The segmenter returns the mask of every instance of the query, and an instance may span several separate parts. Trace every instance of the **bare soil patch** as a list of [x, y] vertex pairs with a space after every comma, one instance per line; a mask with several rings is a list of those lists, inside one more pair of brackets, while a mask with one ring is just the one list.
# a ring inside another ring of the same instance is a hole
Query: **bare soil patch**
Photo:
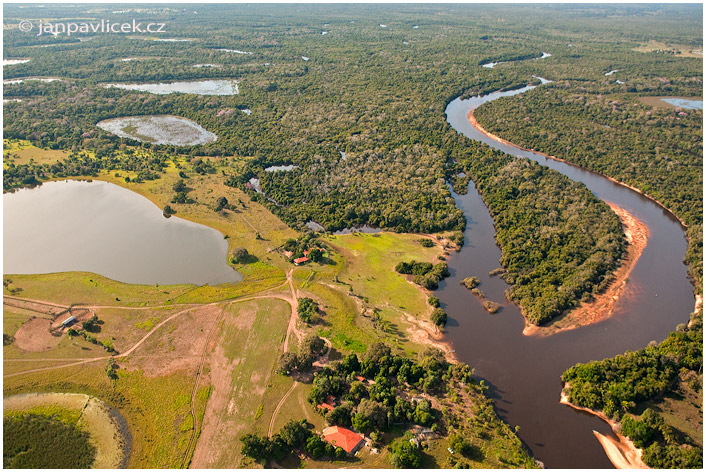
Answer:
[[43, 318], [32, 318], [22, 325], [17, 331], [14, 336], [15, 340], [15, 345], [20, 349], [25, 351], [36, 352], [47, 351], [52, 349], [60, 343], [62, 337], [52, 335], [50, 331], [51, 327], [51, 321]]
[[129, 357], [129, 370], [142, 369], [145, 376], [150, 377], [166, 376], [181, 371], [195, 371], [199, 364], [207, 339], [209, 329], [220, 313], [221, 307], [214, 305], [206, 305], [185, 313], [166, 323], [161, 332], [151, 337]]

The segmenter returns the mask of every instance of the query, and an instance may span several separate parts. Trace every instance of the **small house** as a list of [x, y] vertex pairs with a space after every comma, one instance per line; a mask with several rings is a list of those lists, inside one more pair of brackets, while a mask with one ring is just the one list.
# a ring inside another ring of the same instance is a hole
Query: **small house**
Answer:
[[310, 260], [306, 257], [302, 257], [300, 258], [294, 259], [294, 261], [293, 261], [295, 265], [300, 265], [309, 261]]
[[361, 435], [343, 427], [334, 426], [323, 429], [324, 440], [335, 447], [340, 447], [350, 454], [354, 453], [362, 447], [365, 443], [365, 438]]

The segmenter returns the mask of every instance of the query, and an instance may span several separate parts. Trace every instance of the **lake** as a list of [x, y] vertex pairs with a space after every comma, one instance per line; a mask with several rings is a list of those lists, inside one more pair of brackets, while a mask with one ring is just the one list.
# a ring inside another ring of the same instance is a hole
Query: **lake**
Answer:
[[181, 93], [203, 95], [234, 95], [239, 93], [238, 82], [234, 80], [202, 80], [200, 81], [182, 81], [167, 83], [126, 84], [114, 83], [105, 84], [105, 87], [136, 91], [144, 91], [155, 94], [162, 94]]
[[147, 142], [155, 144], [168, 144], [182, 146], [187, 146], [211, 143], [217, 141], [217, 136], [203, 128], [195, 122], [185, 118], [167, 115], [149, 115], [147, 116], [122, 117], [100, 121], [96, 126], [120, 137], [133, 139], [142, 142]]
[[3, 268], [4, 274], [35, 274], [72, 271], [83, 271], [96, 273], [118, 281], [137, 284], [215, 284], [240, 281], [243, 277], [226, 263], [228, 244], [219, 231], [176, 217], [164, 218], [161, 210], [145, 197], [113, 184], [96, 181], [61, 181], [47, 183], [32, 189], [25, 189], [3, 195], [4, 253]]

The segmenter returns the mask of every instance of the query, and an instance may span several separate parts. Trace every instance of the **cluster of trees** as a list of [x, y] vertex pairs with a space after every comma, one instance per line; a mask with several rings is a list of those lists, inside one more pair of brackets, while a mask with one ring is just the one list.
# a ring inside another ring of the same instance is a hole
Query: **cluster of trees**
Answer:
[[49, 469], [66, 468], [71, 469], [90, 468], [96, 456], [96, 449], [89, 441], [89, 434], [77, 428], [75, 424], [66, 423], [57, 417], [30, 413], [31, 414], [10, 414], [3, 417], [3, 468], [10, 469]]
[[297, 309], [299, 318], [306, 323], [311, 323], [314, 318], [318, 313], [318, 303], [310, 298], [305, 297], [297, 299], [298, 305]]
[[665, 395], [678, 392], [681, 387], [679, 380], [688, 377], [695, 379], [690, 386], [698, 391], [701, 387], [700, 377], [703, 366], [703, 330], [701, 312], [693, 315], [689, 326], [681, 325], [660, 344], [653, 344], [645, 348], [609, 359], [576, 365], [564, 372], [561, 379], [566, 383], [570, 401], [577, 405], [603, 411], [607, 415], [616, 419], [622, 418], [623, 433], [644, 450], [642, 460], [652, 467], [663, 468], [702, 467], [702, 448], [690, 446], [695, 442], [688, 436], [665, 424], [664, 419], [650, 409], [645, 410], [639, 420], [630, 416], [644, 401], [657, 401]]
[[627, 411], [631, 411], [639, 402], [649, 400], [664, 394], [674, 387], [674, 381], [682, 369], [699, 373], [703, 364], [702, 319], [700, 315], [693, 317], [689, 327], [682, 325], [658, 345], [651, 345], [637, 351], [629, 351], [613, 358], [573, 366], [562, 375], [562, 380], [568, 384], [569, 401], [578, 405], [602, 411], [610, 417], [618, 418]]
[[[465, 383], [471, 383], [471, 375], [468, 366], [461, 364], [449, 364], [439, 350], [429, 349], [422, 353], [418, 362], [402, 356], [393, 355], [389, 347], [382, 343], [373, 343], [360, 360], [356, 354], [350, 354], [331, 366], [316, 372], [309, 400], [313, 405], [321, 404], [329, 394], [342, 401], [339, 406], [325, 414], [328, 424], [354, 428], [366, 434], [384, 431], [394, 424], [417, 424], [435, 428], [441, 413], [434, 409], [427, 398], [406, 399], [409, 389], [417, 389], [432, 394], [442, 391], [448, 381], [455, 380]], [[374, 384], [370, 385], [358, 380], [358, 376], [374, 379]]]
[[[6, 161], [3, 176], [3, 187], [4, 191], [20, 188], [37, 186], [47, 179], [83, 176], [97, 177], [100, 172], [118, 170], [133, 172], [137, 174], [132, 178], [126, 176], [126, 181], [141, 182], [160, 178], [168, 164], [170, 158], [165, 154], [157, 154], [151, 155], [142, 152], [122, 151], [116, 145], [110, 152], [110, 156], [99, 156], [97, 152], [93, 157], [85, 152], [73, 152], [64, 160], [54, 163], [39, 163], [15, 164], [11, 156]], [[51, 147], [51, 143], [47, 143], [47, 147]]]
[[242, 454], [259, 462], [266, 462], [270, 460], [280, 461], [288, 454], [303, 453], [315, 459], [327, 458], [332, 459], [344, 459], [348, 456], [344, 449], [333, 446], [312, 432], [305, 420], [297, 421], [291, 420], [281, 428], [282, 429], [271, 438], [252, 433], [242, 436], [240, 440], [242, 444]]
[[690, 445], [683, 446], [677, 432], [670, 426], [651, 408], [647, 408], [637, 419], [625, 414], [621, 422], [622, 433], [632, 441], [636, 447], [643, 449], [642, 460], [650, 467], [661, 469], [677, 469], [692, 468], [699, 469], [703, 468], [703, 449]]
[[325, 251], [330, 251], [330, 248], [326, 245], [317, 237], [315, 233], [309, 232], [297, 239], [288, 239], [283, 246], [283, 250], [293, 252], [290, 261], [304, 256], [304, 252], [308, 250], [306, 257], [315, 262], [320, 262], [325, 261]]
[[438, 282], [450, 275], [447, 264], [442, 262], [435, 265], [431, 263], [411, 261], [412, 262], [401, 262], [396, 265], [395, 270], [399, 273], [407, 275], [414, 275], [414, 282], [429, 290], [434, 290], [438, 288]]
[[299, 345], [297, 353], [291, 352], [285, 352], [281, 354], [278, 363], [278, 372], [284, 375], [288, 375], [295, 371], [304, 372], [310, 370], [314, 359], [325, 353], [327, 348], [324, 340], [313, 333], [305, 337]]

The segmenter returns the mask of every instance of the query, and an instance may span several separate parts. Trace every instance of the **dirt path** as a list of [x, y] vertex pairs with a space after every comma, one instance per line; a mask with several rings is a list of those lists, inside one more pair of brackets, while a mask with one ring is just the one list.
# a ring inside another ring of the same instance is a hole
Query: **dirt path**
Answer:
[[642, 451], [635, 446], [629, 439], [619, 434], [619, 425], [600, 412], [572, 404], [569, 400], [565, 390], [562, 389], [560, 403], [568, 406], [576, 410], [586, 412], [598, 417], [610, 425], [613, 432], [617, 438], [617, 440], [593, 431], [600, 443], [609, 459], [617, 469], [650, 469], [641, 459]]
[[298, 303], [295, 289], [293, 283], [292, 277], [293, 269], [291, 269], [287, 274], [287, 278], [291, 294], [291, 300], [286, 300], [290, 303], [292, 311], [289, 324], [285, 338], [283, 352], [288, 352], [289, 341], [291, 336], [291, 333], [294, 332], [300, 342], [303, 335], [297, 329], [296, 325], [298, 317]]
[[277, 415], [280, 409], [294, 389], [299, 383], [295, 380], [294, 380], [292, 385], [282, 398], [276, 407], [272, 415], [269, 426], [268, 431], [268, 437], [271, 438], [273, 434], [274, 426]]
[[556, 318], [547, 326], [526, 325], [523, 331], [523, 335], [545, 336], [599, 322], [612, 316], [616, 303], [622, 295], [628, 279], [647, 244], [649, 236], [649, 231], [645, 224], [624, 209], [608, 202], [609, 207], [620, 217], [628, 243], [627, 253], [620, 265], [613, 274], [613, 280], [605, 291], [595, 296], [592, 301], [584, 303], [567, 313]]
[[197, 433], [199, 429], [198, 417], [196, 411], [195, 403], [199, 385], [203, 374], [203, 368], [207, 360], [214, 334], [220, 323], [230, 304], [226, 304], [223, 308], [214, 322], [210, 330], [203, 350], [198, 368], [196, 373], [194, 386], [192, 392], [190, 402], [190, 409], [193, 421], [193, 429], [181, 465], [182, 469], [187, 467], [189, 460], [189, 456], [198, 436]]

